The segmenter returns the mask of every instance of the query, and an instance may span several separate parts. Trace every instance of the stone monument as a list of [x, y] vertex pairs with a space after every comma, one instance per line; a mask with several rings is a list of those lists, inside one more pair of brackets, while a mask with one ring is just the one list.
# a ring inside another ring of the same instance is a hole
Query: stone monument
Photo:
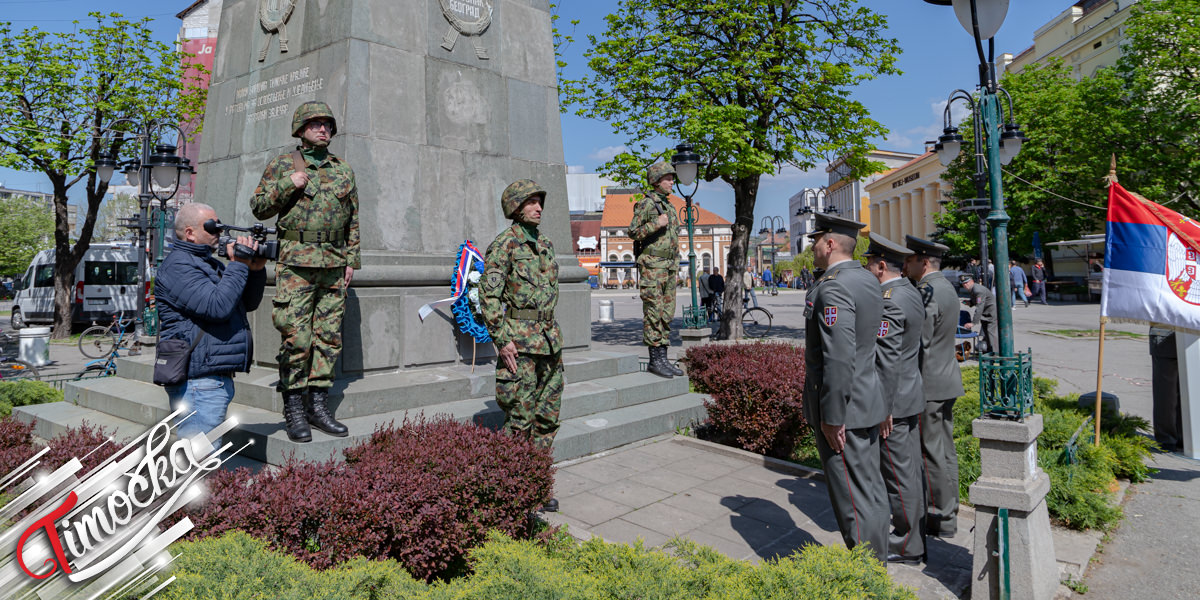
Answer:
[[[589, 289], [571, 246], [551, 22], [548, 0], [226, 0], [223, 8], [199, 156], [196, 200], [212, 205], [227, 223], [252, 224], [249, 202], [267, 161], [295, 146], [290, 130], [293, 109], [309, 99], [327, 102], [337, 116], [338, 131], [330, 150], [347, 160], [357, 174], [363, 268], [356, 272], [348, 299], [340, 374], [353, 378], [366, 373], [470, 361], [472, 338], [456, 334], [452, 319], [444, 310], [420, 321], [418, 307], [447, 296], [455, 253], [463, 239], [473, 239], [482, 252], [508, 221], [501, 213], [499, 194], [512, 180], [532, 178], [549, 190], [541, 228], [555, 245], [560, 268], [560, 299], [557, 312], [567, 350], [590, 346]], [[274, 366], [278, 337], [270, 319], [272, 287], [252, 318], [257, 365]], [[480, 358], [495, 356], [492, 346], [478, 346]]]

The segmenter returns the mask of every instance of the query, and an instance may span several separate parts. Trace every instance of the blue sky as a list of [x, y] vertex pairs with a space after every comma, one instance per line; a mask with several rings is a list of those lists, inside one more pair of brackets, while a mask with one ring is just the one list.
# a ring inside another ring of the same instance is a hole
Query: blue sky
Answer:
[[[955, 88], [972, 88], [977, 80], [977, 61], [971, 37], [962, 29], [950, 8], [932, 5], [920, 0], [862, 0], [865, 5], [887, 16], [891, 36], [897, 38], [903, 51], [898, 63], [903, 75], [878, 79], [856, 88], [853, 96], [866, 105], [874, 117], [891, 131], [886, 140], [875, 141], [880, 149], [914, 152], [923, 151], [923, 142], [940, 134], [942, 107], [948, 94]], [[123, 0], [98, 3], [93, 0], [0, 0], [0, 20], [11, 21], [15, 30], [35, 26], [45, 30], [71, 30], [73, 20], [87, 21], [87, 13], [99, 7], [131, 17], [152, 16], [156, 39], [172, 43], [181, 23], [173, 15], [191, 4], [190, 0]], [[613, 134], [610, 125], [563, 114], [564, 157], [567, 165], [589, 171], [606, 161], [626, 140]], [[1010, 0], [1009, 14], [996, 37], [996, 53], [1018, 53], [1032, 44], [1034, 31], [1074, 4], [1074, 0]], [[617, 8], [618, 0], [559, 0], [562, 29], [569, 30], [572, 19], [581, 21], [573, 33], [576, 42], [564, 51], [567, 77], [578, 77], [585, 66], [582, 56], [587, 47], [586, 35], [604, 33], [604, 16]], [[825, 184], [827, 176], [821, 168], [807, 174], [789, 168], [777, 176], [763, 179], [756, 206], [756, 224], [764, 216], [787, 216], [787, 199], [802, 188]], [[702, 184], [696, 198], [704, 207], [730, 220], [733, 215], [733, 192], [726, 184], [716, 182]], [[44, 175], [0, 169], [0, 182], [11, 188], [51, 191]], [[72, 198], [82, 197], [81, 184], [72, 190]], [[1018, 122], [1021, 118], [1019, 105], [1016, 109]]]

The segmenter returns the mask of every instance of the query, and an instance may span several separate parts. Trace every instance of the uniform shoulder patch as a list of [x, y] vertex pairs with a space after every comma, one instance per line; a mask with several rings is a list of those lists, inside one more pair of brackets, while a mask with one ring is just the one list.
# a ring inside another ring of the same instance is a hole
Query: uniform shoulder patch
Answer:
[[491, 271], [486, 274], [484, 280], [484, 287], [486, 291], [495, 291], [500, 289], [503, 287], [505, 279], [501, 273], [497, 271]]
[[838, 314], [838, 308], [835, 306], [828, 306], [823, 309], [823, 318], [826, 326], [832, 326], [836, 323]]
[[878, 337], [886, 337], [889, 331], [889, 322], [885, 320], [882, 320], [879, 328]]

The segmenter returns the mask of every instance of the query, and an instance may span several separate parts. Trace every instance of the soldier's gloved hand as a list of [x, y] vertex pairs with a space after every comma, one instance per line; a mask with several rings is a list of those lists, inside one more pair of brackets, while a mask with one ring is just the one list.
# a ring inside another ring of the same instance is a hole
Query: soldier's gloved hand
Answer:
[[293, 172], [290, 176], [291, 180], [297, 189], [303, 189], [306, 185], [309, 180], [308, 174], [304, 172]]
[[880, 425], [880, 435], [882, 439], [887, 439], [893, 429], [893, 423], [892, 416], [888, 414], [888, 416]]
[[662, 228], [667, 226], [669, 222], [668, 216], [665, 214], [663, 214], [658, 216], [657, 223], [657, 227], [661, 229]]
[[845, 425], [840, 425], [836, 426], [823, 423], [821, 425], [822, 433], [825, 437], [828, 444], [833, 452], [839, 454], [843, 451], [845, 444]]
[[517, 357], [517, 349], [514, 342], [510, 342], [499, 350], [499, 355], [500, 359], [506, 367], [511, 373], [515, 374], [517, 370], [516, 355]]

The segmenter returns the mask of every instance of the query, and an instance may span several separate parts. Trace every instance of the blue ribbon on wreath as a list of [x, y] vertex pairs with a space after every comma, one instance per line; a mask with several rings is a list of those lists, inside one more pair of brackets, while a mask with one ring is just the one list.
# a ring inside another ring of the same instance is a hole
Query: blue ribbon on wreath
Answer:
[[476, 343], [491, 343], [490, 334], [475, 313], [468, 295], [469, 289], [468, 275], [473, 270], [482, 276], [484, 269], [483, 257], [470, 240], [466, 240], [459, 246], [458, 257], [452, 274], [451, 287], [452, 295], [447, 298], [422, 306], [418, 313], [422, 320], [439, 305], [451, 303], [451, 311], [459, 331], [472, 337]]

